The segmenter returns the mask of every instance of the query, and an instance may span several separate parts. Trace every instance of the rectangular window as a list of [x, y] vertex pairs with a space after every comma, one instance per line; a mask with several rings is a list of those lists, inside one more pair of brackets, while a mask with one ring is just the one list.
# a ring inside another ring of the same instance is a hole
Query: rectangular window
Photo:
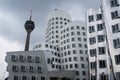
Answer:
[[90, 45], [97, 43], [96, 42], [96, 38], [95, 37], [91, 37], [90, 39], [89, 37]]
[[27, 76], [22, 76], [22, 80], [27, 80]]
[[99, 55], [105, 54], [106, 52], [105, 47], [98, 47]]
[[112, 25], [112, 31], [113, 33], [117, 33], [120, 32], [120, 25], [118, 24], [114, 24], [116, 25]]
[[18, 71], [18, 66], [14, 65], [13, 64], [12, 69], [15, 73], [16, 72]]
[[91, 69], [96, 69], [96, 62], [90, 62]]
[[82, 71], [82, 75], [85, 76], [86, 75], [86, 71]]
[[39, 74], [40, 73], [43, 72], [43, 68], [40, 66], [39, 65], [37, 70]]
[[31, 80], [36, 80], [36, 77], [34, 76], [33, 75]]
[[34, 72], [35, 70], [34, 66], [30, 66], [29, 69], [30, 72]]
[[91, 49], [90, 52], [90, 56], [92, 57], [96, 56], [96, 49]]
[[100, 76], [100, 80], [108, 80], [108, 75], [102, 74]]
[[89, 21], [90, 22], [94, 21], [94, 16], [92, 15], [88, 17]]
[[98, 35], [98, 42], [103, 42], [105, 40], [105, 36], [103, 35]]
[[76, 71], [76, 75], [79, 76], [79, 71]]
[[25, 60], [25, 57], [21, 55], [20, 54], [20, 59], [18, 59], [22, 62], [26, 61]]
[[118, 66], [120, 63], [120, 55], [115, 55], [115, 61]]
[[115, 12], [111, 12], [111, 18], [113, 19], [115, 19], [119, 18], [118, 11], [113, 11]]
[[113, 40], [113, 44], [115, 49], [120, 48], [120, 38], [115, 39]]
[[120, 80], [120, 72], [117, 72], [116, 75], [116, 79], [119, 80]]
[[77, 57], [74, 57], [74, 61], [78, 61]]
[[51, 62], [51, 61], [48, 57], [47, 62], [49, 65]]
[[19, 77], [18, 76], [14, 76], [14, 80], [19, 80]]
[[85, 64], [81, 64], [81, 68], [85, 68]]
[[84, 61], [84, 57], [80, 57], [80, 60], [83, 61]]
[[110, 3], [111, 7], [114, 7], [119, 6], [118, 0], [111, 0]]
[[91, 76], [91, 80], [96, 80], [96, 76]]
[[99, 68], [106, 68], [107, 64], [106, 66], [106, 60], [99, 60]]
[[14, 63], [15, 62], [17, 61], [17, 56], [16, 55], [12, 55], [11, 59]]
[[21, 66], [21, 70], [22, 72], [26, 72], [26, 66]]
[[78, 64], [75, 64], [74, 66], [75, 68], [79, 68]]
[[94, 26], [89, 26], [89, 33], [95, 32], [95, 30]]
[[41, 61], [41, 57], [36, 56], [35, 60], [37, 62], [35, 63], [40, 63]]
[[102, 20], [102, 14], [97, 14], [97, 21], [100, 20]]
[[32, 56], [28, 56], [28, 62], [32, 62], [33, 61]]
[[97, 24], [97, 30], [100, 31], [104, 29], [104, 25], [102, 24]]

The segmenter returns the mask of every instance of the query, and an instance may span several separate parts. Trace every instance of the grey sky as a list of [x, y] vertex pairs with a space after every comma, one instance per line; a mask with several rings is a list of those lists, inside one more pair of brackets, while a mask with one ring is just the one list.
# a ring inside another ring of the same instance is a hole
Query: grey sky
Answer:
[[[52, 10], [57, 8], [58, 9], [63, 10], [69, 13], [71, 16], [73, 20], [85, 20], [85, 11], [90, 8], [95, 8], [96, 10], [99, 6], [100, 2], [100, 0], [0, 0], [0, 38], [8, 41], [8, 44], [5, 46], [3, 47], [2, 43], [0, 47], [1, 48], [3, 48], [7, 46], [9, 50], [10, 51], [15, 50], [13, 49], [19, 49], [23, 50], [24, 49], [24, 45], [25, 41], [26, 33], [24, 29], [24, 24], [27, 19], [29, 19], [30, 11], [31, 9], [33, 12], [33, 20], [35, 23], [35, 30], [32, 32], [31, 37], [31, 46], [38, 42], [44, 42], [45, 32], [45, 30], [47, 26], [47, 19], [48, 13]], [[19, 45], [12, 46], [13, 47], [12, 50], [11, 49], [9, 45], [8, 47], [9, 42], [10, 44], [14, 44], [15, 42], [19, 44]], [[3, 57], [1, 61], [0, 62], [0, 68], [2, 63], [3, 66], [5, 62], [3, 61], [4, 59]], [[7, 49], [3, 49], [0, 51], [4, 52], [8, 51]], [[4, 54], [1, 53], [1, 56], [4, 57]], [[2, 75], [3, 77], [3, 72], [0, 77], [0, 80]], [[21, 47], [19, 48], [14, 48], [16, 47]], [[2, 70], [1, 68], [0, 70]]]

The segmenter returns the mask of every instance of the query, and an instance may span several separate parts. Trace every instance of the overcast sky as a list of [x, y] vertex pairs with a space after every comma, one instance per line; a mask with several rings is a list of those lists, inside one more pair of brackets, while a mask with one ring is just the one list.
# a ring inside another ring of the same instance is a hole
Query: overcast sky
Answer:
[[29, 19], [31, 9], [33, 12], [33, 19], [32, 19], [35, 23], [35, 28], [31, 35], [31, 50], [33, 46], [33, 45], [38, 42], [44, 42], [45, 32], [45, 30], [47, 26], [47, 18], [48, 14], [51, 10], [58, 9], [63, 10], [69, 13], [71, 16], [73, 20], [85, 20], [85, 13], [87, 9], [92, 8], [96, 9], [98, 8], [100, 4], [100, 0], [0, 0], [0, 73], [0, 80], [4, 77], [4, 73], [6, 68], [6, 64], [4, 60], [6, 52], [11, 51], [16, 51], [24, 50], [24, 46], [26, 34], [24, 27], [24, 24], [27, 19]]

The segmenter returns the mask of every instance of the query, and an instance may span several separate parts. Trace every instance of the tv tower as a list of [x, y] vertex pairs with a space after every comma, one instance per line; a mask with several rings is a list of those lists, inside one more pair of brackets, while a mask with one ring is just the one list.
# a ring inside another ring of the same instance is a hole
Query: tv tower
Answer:
[[28, 20], [26, 21], [24, 26], [27, 33], [26, 41], [25, 45], [25, 49], [23, 50], [28, 51], [29, 51], [29, 47], [30, 37], [31, 32], [34, 30], [35, 26], [34, 22], [31, 20], [32, 19], [32, 12], [31, 10], [30, 19], [30, 20]]

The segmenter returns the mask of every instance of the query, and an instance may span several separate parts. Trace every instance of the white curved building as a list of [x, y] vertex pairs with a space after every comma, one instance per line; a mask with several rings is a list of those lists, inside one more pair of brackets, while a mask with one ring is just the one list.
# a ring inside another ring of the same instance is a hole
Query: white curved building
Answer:
[[62, 64], [62, 68], [65, 70], [76, 70], [76, 77], [80, 79], [81, 80], [86, 80], [88, 75], [87, 76], [88, 70], [87, 54], [87, 43], [86, 28], [84, 22], [80, 21], [72, 21], [72, 22], [68, 24], [64, 27], [61, 30], [61, 41], [60, 39], [61, 46], [60, 44], [61, 51], [60, 49]]
[[46, 41], [44, 41], [50, 44], [52, 44], [58, 46], [60, 45], [60, 32], [61, 28], [62, 28], [66, 25], [71, 22], [71, 16], [67, 13], [65, 11], [54, 9], [56, 10], [51, 11], [48, 16], [48, 26], [46, 30]]
[[88, 52], [90, 60], [90, 72], [91, 80], [120, 80], [120, 47], [120, 14], [119, 16], [120, 10], [120, 0], [101, 0], [101, 4], [102, 3], [99, 10], [97, 11], [93, 11], [95, 10], [89, 9], [87, 12], [87, 26], [88, 44]]

